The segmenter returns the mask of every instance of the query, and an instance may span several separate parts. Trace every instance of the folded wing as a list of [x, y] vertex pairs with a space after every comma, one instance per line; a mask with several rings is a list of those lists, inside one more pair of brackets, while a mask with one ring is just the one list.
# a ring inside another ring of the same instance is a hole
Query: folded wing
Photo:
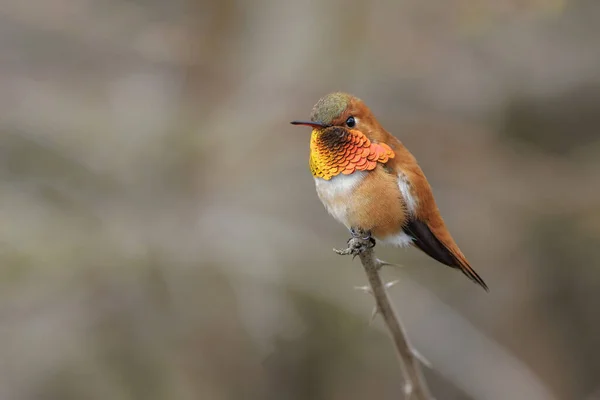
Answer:
[[437, 237], [428, 224], [415, 218], [411, 218], [403, 229], [409, 235], [414, 238], [413, 244], [428, 255], [441, 263], [451, 267], [459, 269], [468, 277], [475, 282], [483, 287], [486, 291], [490, 291], [482, 278], [473, 270], [462, 253], [453, 242], [445, 244]]

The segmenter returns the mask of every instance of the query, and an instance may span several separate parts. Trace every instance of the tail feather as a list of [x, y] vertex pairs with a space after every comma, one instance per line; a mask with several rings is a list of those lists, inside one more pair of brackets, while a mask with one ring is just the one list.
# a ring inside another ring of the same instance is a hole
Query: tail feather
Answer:
[[488, 286], [469, 264], [465, 257], [449, 235], [446, 229], [431, 229], [428, 224], [417, 219], [411, 219], [404, 228], [404, 231], [414, 239], [413, 244], [428, 255], [443, 264], [460, 270], [473, 281], [481, 286], [487, 291], [489, 291]]
[[489, 288], [488, 287], [484, 281], [477, 273], [466, 261], [462, 262], [458, 261], [460, 265], [458, 267], [463, 273], [473, 281], [478, 284], [484, 289], [488, 292], [489, 292]]

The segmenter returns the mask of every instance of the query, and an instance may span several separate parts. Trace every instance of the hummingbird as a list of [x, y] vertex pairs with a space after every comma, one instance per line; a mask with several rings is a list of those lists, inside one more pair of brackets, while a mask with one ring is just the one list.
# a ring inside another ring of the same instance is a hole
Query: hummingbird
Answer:
[[473, 281], [488, 291], [487, 285], [471, 266], [449, 232], [443, 220], [426, 177], [411, 152], [395, 137], [383, 128], [365, 103], [355, 96], [340, 91], [323, 96], [313, 107], [309, 121], [292, 121], [291, 124], [311, 127], [309, 166], [314, 179], [318, 196], [328, 212], [354, 235], [359, 231], [367, 232], [374, 246], [376, 240], [386, 245], [401, 247], [414, 246], [442, 264], [458, 269]]

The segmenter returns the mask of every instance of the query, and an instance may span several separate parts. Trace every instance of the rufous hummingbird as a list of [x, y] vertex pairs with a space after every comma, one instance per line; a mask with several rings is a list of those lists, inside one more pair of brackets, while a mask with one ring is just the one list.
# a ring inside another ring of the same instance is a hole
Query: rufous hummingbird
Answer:
[[460, 270], [469, 278], [487, 290], [487, 285], [471, 266], [453, 239], [444, 222], [434, 199], [430, 185], [415, 158], [401, 142], [382, 127], [367, 106], [358, 98], [346, 93], [337, 92], [326, 95], [315, 104], [309, 121], [292, 121], [293, 125], [304, 125], [312, 127], [309, 164], [316, 186], [318, 196], [329, 213], [353, 233], [359, 230], [365, 232], [382, 243], [401, 247], [415, 246], [440, 263]]

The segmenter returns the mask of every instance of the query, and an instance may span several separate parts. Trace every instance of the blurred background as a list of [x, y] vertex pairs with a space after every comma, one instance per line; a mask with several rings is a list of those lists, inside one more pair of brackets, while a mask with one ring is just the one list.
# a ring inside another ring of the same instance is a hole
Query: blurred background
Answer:
[[307, 118], [314, 103], [326, 93], [341, 89], [361, 97], [381, 120], [416, 156], [429, 179], [448, 226], [468, 258], [492, 289], [489, 295], [455, 271], [438, 264], [416, 250], [377, 247], [380, 258], [405, 265], [383, 271], [386, 280], [401, 280], [389, 291], [414, 345], [434, 366], [424, 372], [436, 399], [600, 399], [600, 2], [596, 0], [491, 0], [401, 1], [149, 0], [0, 0], [0, 399], [209, 399], [402, 399], [402, 380], [393, 349], [379, 318], [369, 325], [373, 300], [353, 288], [367, 282], [358, 260], [336, 256], [331, 248], [344, 246], [349, 233], [329, 217], [316, 196], [308, 165], [309, 130], [288, 125], [290, 120]]

